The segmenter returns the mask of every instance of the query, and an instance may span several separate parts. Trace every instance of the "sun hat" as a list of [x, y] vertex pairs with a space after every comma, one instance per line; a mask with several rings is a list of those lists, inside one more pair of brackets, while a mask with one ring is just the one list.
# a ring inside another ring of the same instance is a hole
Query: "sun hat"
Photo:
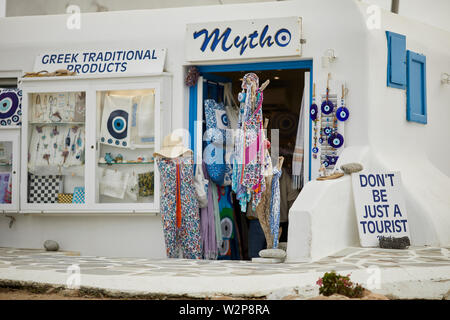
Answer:
[[171, 133], [165, 137], [163, 141], [162, 148], [154, 153], [153, 156], [160, 156], [168, 158], [175, 158], [180, 156], [188, 152], [191, 153], [193, 152], [190, 149], [185, 147], [182, 140], [182, 137], [173, 133]]

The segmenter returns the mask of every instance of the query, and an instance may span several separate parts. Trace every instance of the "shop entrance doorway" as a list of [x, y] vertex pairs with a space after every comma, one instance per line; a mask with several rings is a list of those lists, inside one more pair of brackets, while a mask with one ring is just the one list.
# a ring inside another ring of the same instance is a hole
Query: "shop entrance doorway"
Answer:
[[[268, 119], [267, 136], [277, 151], [271, 157], [284, 156], [282, 169], [284, 177], [280, 187], [283, 197], [281, 207], [281, 230], [280, 243], [287, 242], [288, 224], [288, 210], [301, 190], [292, 188], [292, 165], [294, 150], [296, 143], [302, 100], [304, 99], [305, 117], [303, 125], [305, 158], [302, 176], [304, 183], [310, 180], [310, 151], [311, 124], [309, 118], [309, 111], [312, 83], [312, 61], [296, 61], [208, 66], [197, 66], [201, 74], [196, 85], [190, 88], [189, 128], [191, 137], [191, 146], [197, 158], [197, 163], [201, 163], [202, 152], [205, 146], [203, 135], [206, 130], [204, 108], [204, 100], [212, 99], [219, 103], [225, 102], [225, 92], [230, 89], [237, 102], [237, 97], [241, 89], [242, 78], [247, 73], [253, 72], [258, 76], [260, 85], [267, 80], [271, 80], [264, 92], [264, 98], [262, 108], [264, 119]], [[224, 241], [219, 251], [219, 259], [250, 259], [257, 256], [264, 240], [264, 234], [260, 226], [250, 219], [246, 213], [241, 211], [234, 197], [232, 192], [233, 214], [229, 219], [221, 219], [222, 229], [229, 239], [224, 236]], [[230, 191], [222, 188], [223, 195]]]

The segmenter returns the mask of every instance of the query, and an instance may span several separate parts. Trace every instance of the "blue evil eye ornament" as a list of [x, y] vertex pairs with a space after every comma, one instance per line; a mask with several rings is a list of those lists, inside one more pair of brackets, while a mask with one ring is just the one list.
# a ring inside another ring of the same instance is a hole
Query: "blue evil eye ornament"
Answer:
[[127, 128], [128, 114], [126, 111], [122, 110], [114, 110], [110, 115], [107, 122], [107, 129], [111, 136], [117, 139], [122, 139], [126, 138], [128, 133]]
[[335, 165], [338, 159], [338, 156], [329, 156], [327, 155], [326, 157], [329, 164], [330, 165]]
[[331, 134], [328, 139], [328, 144], [332, 147], [336, 149], [341, 147], [343, 145], [344, 141], [344, 139], [342, 135], [338, 133], [333, 133], [335, 134]]
[[317, 119], [318, 108], [316, 104], [314, 102], [310, 107], [310, 118], [313, 122], [314, 121]]
[[332, 113], [334, 108], [334, 104], [329, 100], [324, 100], [321, 105], [321, 109], [322, 113], [327, 115]]
[[332, 133], [332, 129], [329, 127], [325, 127], [324, 130], [324, 134], [328, 136]]
[[323, 140], [324, 142], [323, 138], [319, 138], [319, 140], [318, 140], [320, 144], [323, 144]]
[[330, 164], [329, 163], [326, 159], [323, 163], [324, 167], [329, 167]]
[[313, 153], [318, 153], [319, 150], [318, 147], [314, 147], [312, 150]]
[[21, 125], [21, 109], [22, 91], [15, 89], [0, 89], [0, 126], [13, 125]]
[[346, 107], [342, 106], [343, 107], [339, 107], [336, 112], [336, 116], [339, 121], [346, 121], [349, 117], [349, 111]]

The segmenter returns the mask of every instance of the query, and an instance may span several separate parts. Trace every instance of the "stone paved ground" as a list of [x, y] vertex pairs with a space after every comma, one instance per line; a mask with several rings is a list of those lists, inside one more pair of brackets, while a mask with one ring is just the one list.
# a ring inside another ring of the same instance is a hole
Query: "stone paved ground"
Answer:
[[314, 282], [325, 272], [333, 270], [343, 274], [351, 273], [354, 281], [364, 284], [379, 280], [378, 292], [404, 298], [439, 298], [450, 290], [450, 247], [421, 247], [399, 250], [351, 247], [318, 261], [305, 263], [289, 263], [271, 264], [253, 263], [249, 261], [217, 261], [174, 259], [153, 260], [138, 258], [113, 258], [89, 256], [76, 256], [63, 252], [47, 252], [39, 250], [0, 248], [0, 280], [8, 280], [64, 285], [71, 279], [73, 284], [73, 274], [69, 273], [80, 270], [80, 285], [84, 287], [97, 288], [113, 292], [120, 292], [132, 294], [185, 295], [192, 297], [209, 297], [219, 295], [250, 297], [267, 297], [274, 300], [293, 293], [303, 297], [317, 296], [317, 287]]

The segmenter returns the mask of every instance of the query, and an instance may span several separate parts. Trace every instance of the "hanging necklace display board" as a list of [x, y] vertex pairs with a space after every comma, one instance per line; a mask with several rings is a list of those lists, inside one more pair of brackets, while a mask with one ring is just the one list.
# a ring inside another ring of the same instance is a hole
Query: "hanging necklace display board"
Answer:
[[352, 173], [352, 180], [354, 200], [358, 224], [358, 228], [361, 246], [366, 247], [378, 247], [380, 237], [388, 237], [399, 238], [406, 237], [410, 238], [409, 226], [403, 193], [403, 187], [400, 172], [366, 172], [362, 171], [357, 173]]
[[341, 80], [333, 80], [330, 73], [327, 78], [314, 84], [314, 100], [310, 108], [311, 129], [312, 135], [311, 140], [310, 151], [313, 155], [311, 161], [311, 179], [315, 180], [322, 172], [327, 175], [334, 173], [339, 156], [345, 146], [345, 121], [348, 121], [349, 115], [345, 119], [336, 113], [341, 112], [346, 103], [345, 100], [348, 90], [345, 85], [345, 82]]

